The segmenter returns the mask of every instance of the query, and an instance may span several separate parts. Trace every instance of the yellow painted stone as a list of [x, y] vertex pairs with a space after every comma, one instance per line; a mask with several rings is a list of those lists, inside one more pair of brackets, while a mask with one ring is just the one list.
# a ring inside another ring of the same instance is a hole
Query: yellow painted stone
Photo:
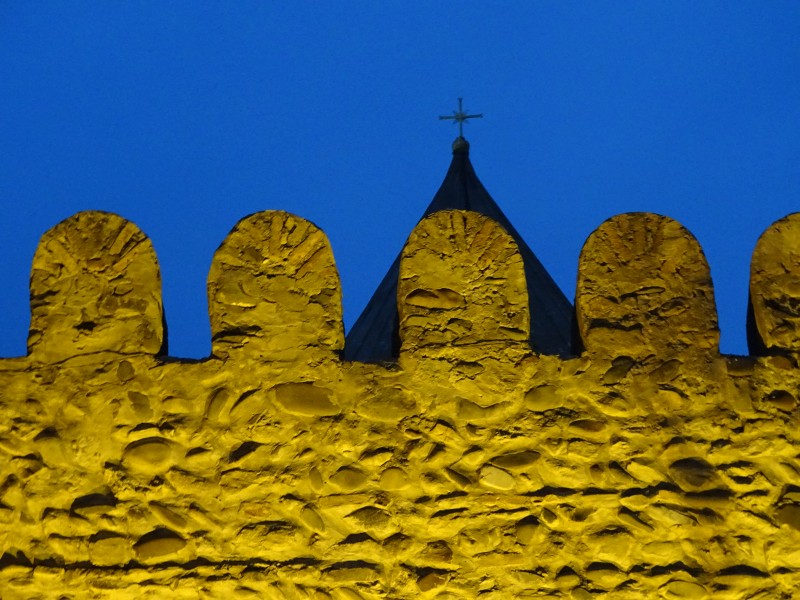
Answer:
[[331, 401], [331, 391], [309, 383], [288, 383], [279, 385], [274, 388], [275, 397], [279, 405], [288, 412], [301, 415], [314, 416], [336, 415], [341, 410]]
[[54, 361], [105, 350], [124, 353], [159, 353], [163, 343], [163, 323], [159, 269], [151, 242], [135, 225], [114, 214], [86, 210], [60, 223], [44, 235], [34, 257], [31, 275], [31, 326], [28, 342], [29, 353], [43, 361]]
[[307, 505], [303, 509], [300, 516], [301, 520], [311, 529], [321, 532], [325, 530], [325, 524], [323, 519], [317, 511]]
[[114, 535], [100, 538], [95, 541], [90, 542], [89, 555], [93, 563], [102, 566], [108, 566], [124, 564], [131, 559], [133, 554], [130, 541], [125, 536], [119, 535]]
[[417, 585], [421, 591], [425, 592], [441, 586], [447, 582], [447, 576], [443, 573], [431, 572], [420, 577], [417, 581]]
[[400, 329], [400, 338], [405, 348], [452, 344], [456, 345], [499, 340], [508, 342], [528, 340], [529, 328], [525, 281], [522, 261], [513, 238], [491, 219], [478, 214], [465, 211], [442, 211], [428, 216], [418, 224], [403, 250], [398, 288]]
[[505, 471], [487, 464], [480, 472], [480, 482], [487, 487], [502, 490], [511, 490], [514, 486], [514, 477]]
[[703, 586], [690, 581], [675, 580], [662, 587], [663, 594], [666, 598], [687, 599], [697, 600], [709, 597], [707, 592]]
[[577, 328], [588, 351], [639, 360], [652, 356], [665, 360], [687, 353], [701, 356], [717, 350], [719, 338], [713, 290], [708, 266], [700, 246], [688, 231], [672, 219], [649, 213], [628, 213], [608, 219], [590, 236], [581, 252], [576, 300]]
[[134, 549], [137, 557], [141, 560], [149, 560], [174, 554], [182, 549], [186, 544], [185, 540], [176, 535], [159, 535], [151, 536], [145, 536], [134, 545]]
[[800, 301], [800, 283], [798, 277], [800, 270], [800, 213], [794, 213], [773, 223], [760, 237], [754, 251], [751, 264], [750, 297], [753, 321], [751, 325], [752, 333], [757, 335], [762, 349], [792, 353], [800, 352], [800, 315], [798, 308]]
[[364, 364], [342, 361], [340, 287], [328, 242], [314, 225], [286, 213], [266, 211], [242, 220], [216, 254], [209, 281], [214, 356], [191, 361], [159, 356], [163, 340], [157, 262], [147, 239], [123, 218], [85, 212], [46, 233], [34, 262], [30, 356], [0, 360], [0, 597], [13, 599], [258, 598], [347, 600], [573, 598], [625, 599], [800, 598], [800, 426], [793, 304], [796, 294], [795, 217], [778, 223], [758, 244], [750, 290], [764, 351], [748, 357], [719, 356], [711, 281], [697, 242], [674, 221], [653, 215], [624, 215], [604, 224], [586, 245], [579, 270], [578, 331], [586, 348], [580, 357], [537, 356], [526, 346], [528, 318], [524, 269], [508, 234], [484, 217], [460, 211], [437, 215], [420, 222], [402, 253], [399, 298], [401, 352], [396, 364]]
[[128, 444], [123, 452], [123, 462], [133, 470], [147, 472], [158, 472], [162, 471], [170, 464], [172, 457], [172, 443], [164, 438], [158, 437], [149, 437]]
[[406, 474], [402, 469], [395, 467], [390, 467], [381, 474], [380, 481], [380, 485], [383, 489], [390, 490], [398, 490], [408, 485], [408, 479]]
[[341, 316], [341, 294], [338, 276], [326, 236], [316, 226], [305, 220], [281, 211], [265, 211], [245, 217], [237, 224], [215, 254], [208, 280], [208, 291], [214, 356], [225, 357], [246, 347], [252, 355], [259, 354], [275, 361], [294, 360], [318, 350], [324, 354], [341, 350], [344, 340]]
[[347, 491], [352, 491], [364, 485], [367, 480], [367, 475], [358, 469], [347, 467], [343, 467], [331, 476], [330, 481], [333, 484]]

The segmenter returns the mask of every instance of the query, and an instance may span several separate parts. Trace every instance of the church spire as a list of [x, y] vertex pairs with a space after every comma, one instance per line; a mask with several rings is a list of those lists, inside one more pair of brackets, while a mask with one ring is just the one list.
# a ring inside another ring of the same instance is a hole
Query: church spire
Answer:
[[[469, 157], [469, 143], [460, 135], [453, 143], [453, 158], [443, 183], [421, 217], [443, 210], [470, 210], [490, 217], [502, 226], [515, 240], [523, 260], [528, 291], [531, 317], [530, 344], [535, 351], [542, 354], [567, 356], [571, 353], [573, 307], [552, 278], [478, 179]], [[366, 362], [396, 361], [399, 349], [397, 295], [400, 255], [398, 255], [365, 308], [347, 335], [344, 353], [345, 359]], [[463, 111], [460, 103], [454, 117], [439, 117], [443, 119], [454, 119], [461, 126], [467, 118], [476, 118], [482, 115], [469, 115]]]

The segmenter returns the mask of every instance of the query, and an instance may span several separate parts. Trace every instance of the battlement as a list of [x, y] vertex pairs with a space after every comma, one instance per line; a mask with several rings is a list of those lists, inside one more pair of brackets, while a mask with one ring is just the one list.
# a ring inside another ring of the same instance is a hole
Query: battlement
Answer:
[[758, 240], [751, 267], [749, 335], [753, 357], [721, 357], [713, 286], [702, 248], [686, 229], [667, 217], [639, 212], [612, 217], [589, 236], [580, 257], [575, 307], [576, 353], [570, 358], [535, 354], [528, 345], [530, 322], [525, 271], [514, 239], [490, 218], [468, 211], [441, 211], [424, 218], [413, 231], [402, 253], [398, 294], [400, 352], [396, 363], [370, 364], [343, 360], [341, 289], [332, 252], [324, 233], [307, 220], [272, 210], [241, 219], [215, 253], [207, 283], [213, 354], [202, 362], [168, 358], [157, 259], [148, 238], [133, 224], [113, 214], [84, 211], [46, 232], [33, 259], [28, 356], [0, 360], [0, 587], [3, 598], [243, 597], [357, 599], [390, 598], [794, 598], [800, 589], [800, 456], [797, 399], [800, 389], [800, 212], [774, 223]]
[[[718, 354], [717, 318], [710, 272], [700, 245], [684, 227], [665, 216], [632, 212], [609, 219], [588, 237], [580, 257], [574, 319], [579, 339], [575, 354], [619, 356], [621, 352], [635, 360], [693, 355], [715, 358]], [[164, 355], [166, 346], [159, 267], [150, 241], [134, 224], [110, 213], [83, 212], [63, 221], [44, 235], [34, 257], [31, 279], [31, 328], [27, 344], [32, 363], [47, 363], [101, 352]], [[223, 359], [241, 352], [268, 361], [293, 361], [309, 350], [336, 355], [344, 348], [340, 284], [332, 252], [324, 233], [305, 219], [277, 211], [266, 211], [241, 219], [215, 253], [207, 283], [214, 358]], [[524, 342], [530, 328], [525, 276], [514, 240], [489, 218], [464, 211], [443, 211], [422, 220], [411, 235], [403, 252], [398, 306], [403, 353], [444, 346], [461, 347], [472, 344]], [[754, 354], [792, 356], [800, 350], [800, 291], [796, 282], [800, 252], [799, 212], [776, 222], [761, 236], [753, 256], [750, 287], [749, 339]]]

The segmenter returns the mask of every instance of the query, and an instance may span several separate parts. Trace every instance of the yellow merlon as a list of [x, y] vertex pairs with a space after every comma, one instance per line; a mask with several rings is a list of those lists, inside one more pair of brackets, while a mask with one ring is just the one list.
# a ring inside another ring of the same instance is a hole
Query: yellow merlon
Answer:
[[582, 351], [573, 359], [535, 355], [528, 346], [529, 318], [524, 268], [513, 239], [494, 222], [474, 212], [448, 211], [431, 214], [416, 227], [403, 251], [398, 296], [401, 348], [397, 364], [364, 364], [340, 360], [344, 342], [339, 278], [325, 234], [309, 222], [283, 212], [262, 212], [241, 220], [215, 254], [208, 283], [213, 355], [199, 362], [161, 357], [164, 339], [159, 270], [151, 242], [131, 223], [110, 213], [82, 212], [45, 233], [34, 259], [31, 281], [31, 326], [28, 357], [0, 359], [0, 599], [172, 598], [367, 599], [435, 598], [786, 599], [800, 598], [800, 434], [797, 400], [800, 389], [800, 214], [776, 222], [758, 241], [751, 273], [752, 337], [761, 357], [720, 356], [716, 311], [708, 267], [697, 241], [669, 218], [643, 213], [614, 216], [591, 235], [581, 254], [576, 299], [576, 332]]

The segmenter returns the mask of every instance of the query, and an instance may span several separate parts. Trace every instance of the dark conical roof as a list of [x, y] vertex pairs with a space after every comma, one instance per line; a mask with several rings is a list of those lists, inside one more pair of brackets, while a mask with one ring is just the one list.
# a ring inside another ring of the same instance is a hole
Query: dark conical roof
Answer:
[[[443, 183], [422, 217], [441, 210], [469, 210], [488, 216], [500, 224], [516, 241], [523, 260], [528, 289], [531, 320], [530, 344], [539, 353], [565, 356], [569, 355], [571, 346], [573, 308], [571, 304], [480, 182], [469, 160], [469, 144], [461, 137], [453, 143], [453, 158]], [[346, 338], [344, 354], [345, 359], [366, 362], [394, 361], [397, 357], [399, 348], [397, 297], [400, 258], [399, 254]]]

